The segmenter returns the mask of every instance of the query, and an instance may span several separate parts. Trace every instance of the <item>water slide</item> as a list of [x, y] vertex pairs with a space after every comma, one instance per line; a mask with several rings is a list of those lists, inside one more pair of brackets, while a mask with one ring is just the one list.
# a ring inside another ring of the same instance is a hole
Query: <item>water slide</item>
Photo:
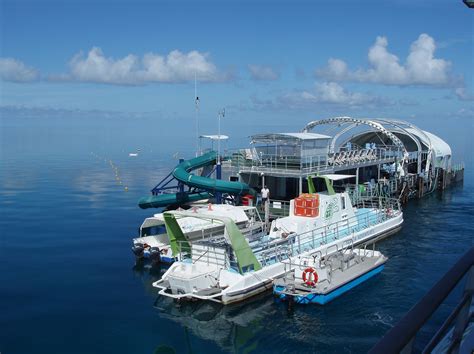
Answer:
[[150, 208], [165, 207], [169, 205], [174, 205], [209, 198], [210, 194], [218, 192], [239, 195], [248, 193], [250, 188], [246, 183], [218, 180], [213, 178], [195, 175], [191, 171], [207, 166], [216, 164], [217, 153], [214, 150], [201, 156], [188, 160], [182, 162], [176, 166], [172, 173], [173, 177], [182, 183], [190, 187], [195, 187], [205, 192], [182, 192], [145, 197], [139, 200], [139, 206], [143, 209]]

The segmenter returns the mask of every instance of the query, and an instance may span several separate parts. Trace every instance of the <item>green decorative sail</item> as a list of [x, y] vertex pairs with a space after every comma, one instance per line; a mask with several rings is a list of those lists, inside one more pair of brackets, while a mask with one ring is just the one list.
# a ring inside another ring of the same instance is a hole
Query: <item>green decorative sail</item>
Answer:
[[239, 270], [241, 274], [251, 270], [258, 270], [262, 268], [261, 264], [260, 264], [245, 238], [233, 220], [230, 217], [202, 215], [195, 213], [176, 211], [172, 211], [164, 213], [164, 218], [167, 231], [174, 257], [180, 252], [191, 252], [191, 247], [187, 240], [178, 223], [176, 218], [186, 217], [190, 217], [208, 220], [216, 220], [223, 223], [227, 232], [233, 250], [236, 256]]
[[174, 215], [166, 212], [162, 215], [164, 216], [165, 225], [170, 244], [173, 254], [173, 256], [177, 256], [180, 252], [191, 253], [191, 247], [183, 233]]

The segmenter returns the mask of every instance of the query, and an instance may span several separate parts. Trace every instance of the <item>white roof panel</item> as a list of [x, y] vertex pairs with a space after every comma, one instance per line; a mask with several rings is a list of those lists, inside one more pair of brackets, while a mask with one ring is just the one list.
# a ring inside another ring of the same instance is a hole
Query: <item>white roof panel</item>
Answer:
[[298, 132], [294, 133], [278, 133], [258, 134], [251, 136], [253, 141], [260, 141], [283, 140], [290, 140], [294, 139], [303, 140], [319, 140], [324, 139], [324, 140], [332, 138], [331, 136], [321, 134], [313, 133], [309, 133]]
[[321, 134], [313, 133], [305, 133], [299, 132], [297, 133], [281, 133], [279, 134], [297, 138], [303, 140], [323, 139], [328, 139], [332, 137], [330, 136]]
[[320, 177], [325, 177], [329, 179], [329, 180], [336, 181], [345, 179], [354, 178], [356, 177], [356, 175], [352, 175], [334, 174], [325, 174], [327, 175], [323, 175]]
[[205, 138], [213, 140], [225, 140], [229, 138], [227, 135], [222, 135], [222, 134], [220, 135], [201, 135], [200, 138]]

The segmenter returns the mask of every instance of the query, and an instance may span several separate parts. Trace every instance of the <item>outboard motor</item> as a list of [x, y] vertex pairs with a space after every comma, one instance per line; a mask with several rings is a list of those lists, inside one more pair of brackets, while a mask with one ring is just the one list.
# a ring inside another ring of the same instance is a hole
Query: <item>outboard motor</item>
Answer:
[[136, 257], [139, 258], [143, 258], [144, 256], [144, 251], [145, 247], [144, 244], [140, 243], [136, 243], [132, 246], [132, 250]]
[[149, 258], [151, 262], [151, 263], [155, 264], [160, 262], [161, 258], [160, 250], [159, 247], [151, 247], [149, 250]]

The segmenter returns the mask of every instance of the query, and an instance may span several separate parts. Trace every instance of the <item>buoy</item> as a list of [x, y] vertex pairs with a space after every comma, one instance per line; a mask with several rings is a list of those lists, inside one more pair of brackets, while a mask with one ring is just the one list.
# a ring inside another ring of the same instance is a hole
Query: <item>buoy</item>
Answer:
[[124, 189], [126, 190], [124, 191], [128, 191], [128, 187], [126, 185]]

